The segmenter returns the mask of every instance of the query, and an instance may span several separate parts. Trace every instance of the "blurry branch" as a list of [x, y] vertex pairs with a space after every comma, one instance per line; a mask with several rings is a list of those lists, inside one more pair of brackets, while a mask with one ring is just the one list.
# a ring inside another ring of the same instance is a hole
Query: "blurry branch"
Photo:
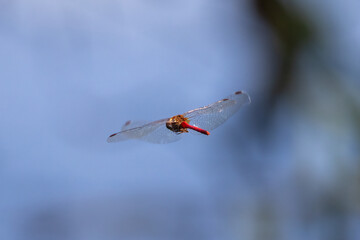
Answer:
[[279, 0], [253, 0], [253, 3], [261, 21], [268, 26], [275, 36], [278, 42], [279, 48], [275, 48], [275, 41], [273, 44], [274, 48], [272, 50], [276, 56], [274, 59], [278, 62], [272, 65], [279, 67], [271, 80], [270, 88], [267, 95], [262, 103], [261, 110], [263, 112], [263, 116], [259, 118], [256, 128], [264, 134], [266, 134], [268, 126], [275, 108], [277, 100], [286, 94], [293, 82], [293, 67], [299, 52], [309, 41], [313, 36], [313, 30], [308, 19], [296, 12], [295, 8], [292, 8], [290, 5], [285, 7]]
[[[261, 105], [262, 116], [258, 117], [259, 121], [256, 126], [260, 134], [266, 135], [274, 110], [279, 99], [284, 97], [288, 97], [296, 91], [296, 84], [302, 83], [293, 83], [296, 79], [294, 75], [294, 66], [300, 53], [306, 47], [314, 54], [312, 55], [314, 62], [321, 71], [329, 76], [322, 78], [327, 81], [327, 85], [337, 89], [337, 94], [342, 96], [345, 99], [347, 107], [350, 111], [353, 119], [359, 123], [356, 127], [357, 135], [360, 139], [360, 110], [357, 104], [357, 100], [346, 90], [346, 86], [336, 74], [317, 53], [316, 48], [320, 47], [317, 41], [317, 33], [315, 30], [314, 23], [305, 15], [298, 12], [295, 6], [288, 4], [285, 6], [283, 2], [278, 0], [253, 0], [254, 7], [256, 10], [260, 19], [274, 34], [278, 43], [274, 42], [272, 50], [276, 56], [271, 60], [279, 61], [272, 66], [277, 67], [275, 75], [270, 79], [271, 83], [266, 95]], [[278, 48], [275, 47], [278, 44]]]
[[[356, 132], [357, 141], [358, 145], [357, 148], [360, 149], [360, 110], [358, 100], [348, 89], [349, 86], [341, 81], [341, 76], [338, 76], [337, 72], [335, 72], [331, 69], [325, 64], [323, 64], [323, 61], [319, 60], [320, 66], [326, 77], [322, 78], [322, 79], [326, 80], [326, 84], [332, 87], [338, 96], [341, 96], [344, 102], [344, 108], [347, 108], [349, 113], [349, 117], [355, 121], [354, 128], [353, 128]], [[348, 83], [352, 86], [356, 88], [357, 87], [352, 85], [354, 84]]]

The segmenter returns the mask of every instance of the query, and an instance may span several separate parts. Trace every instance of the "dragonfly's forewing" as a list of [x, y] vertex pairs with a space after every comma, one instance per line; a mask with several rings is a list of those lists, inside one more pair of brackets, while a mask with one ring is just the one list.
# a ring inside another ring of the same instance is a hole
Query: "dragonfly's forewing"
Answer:
[[185, 117], [189, 118], [190, 124], [204, 129], [209, 131], [214, 129], [223, 123], [241, 108], [245, 104], [247, 104], [251, 102], [248, 94], [241, 91], [239, 91], [221, 100], [207, 106], [189, 111], [183, 114]]
[[149, 121], [134, 121], [130, 120], [126, 122], [124, 122], [126, 123], [122, 126], [121, 131], [124, 131], [129, 129], [141, 127], [149, 123]]
[[181, 139], [181, 136], [173, 132], [166, 128], [166, 123], [168, 119], [163, 119], [156, 121], [148, 123], [140, 122], [129, 122], [131, 121], [126, 122], [122, 128], [122, 131], [111, 135], [107, 141], [110, 142], [116, 142], [131, 139], [136, 139], [154, 143], [168, 143], [177, 141]]

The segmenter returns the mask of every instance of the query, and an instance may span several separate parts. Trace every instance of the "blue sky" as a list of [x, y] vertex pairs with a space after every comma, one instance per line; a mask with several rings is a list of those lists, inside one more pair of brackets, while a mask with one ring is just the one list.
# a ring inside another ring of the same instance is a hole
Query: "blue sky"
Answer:
[[[284, 189], [286, 195], [291, 187], [283, 183], [293, 178], [294, 168], [313, 166], [309, 174], [322, 186], [331, 186], [337, 168], [326, 160], [337, 154], [354, 159], [356, 137], [351, 135], [352, 127], [336, 128], [338, 122], [323, 125], [323, 119], [309, 117], [303, 114], [307, 108], [290, 109], [286, 102], [281, 104], [272, 130], [273, 138], [272, 150], [260, 149], [254, 136], [248, 136], [251, 110], [266, 89], [268, 75], [272, 74], [271, 66], [265, 64], [271, 56], [266, 49], [270, 36], [260, 31], [263, 27], [257, 21], [249, 2], [188, 0], [179, 2], [143, 1], [23, 1], [17, 0], [0, 4], [0, 105], [2, 129], [0, 135], [0, 180], [1, 198], [0, 237], [6, 239], [37, 239], [32, 230], [36, 217], [46, 210], [60, 209], [60, 215], [74, 223], [72, 239], [104, 237], [109, 231], [100, 227], [92, 233], [86, 231], [96, 220], [86, 225], [86, 214], [104, 211], [106, 221], [112, 222], [112, 207], [136, 208], [153, 202], [157, 213], [166, 209], [177, 213], [161, 215], [160, 220], [150, 212], [151, 204], [140, 212], [160, 226], [170, 220], [171, 226], [163, 230], [168, 238], [174, 236], [180, 220], [193, 218], [199, 234], [219, 239], [233, 239], [237, 232], [230, 225], [241, 222], [240, 232], [250, 240], [256, 226], [255, 215], [256, 201], [260, 201], [259, 189], [269, 188], [269, 194], [278, 194]], [[109, 144], [105, 141], [108, 135], [119, 130], [126, 120], [155, 120], [181, 113], [219, 100], [237, 90], [246, 90], [254, 102], [240, 110], [238, 114], [214, 131], [209, 137], [190, 135], [173, 144], [157, 145], [134, 141]], [[358, 43], [359, 37], [358, 18], [356, 0], [339, 5], [334, 1], [319, 1], [322, 10], [318, 20], [323, 36], [332, 35], [323, 45], [330, 63], [339, 68], [345, 65], [352, 69], [358, 69], [355, 60], [360, 48], [345, 47]], [[318, 76], [310, 69], [306, 53], [299, 61], [299, 76], [309, 81], [305, 89], [311, 88], [311, 79]], [[239, 173], [233, 162], [238, 161], [239, 166], [247, 166], [248, 155], [241, 155], [245, 147], [256, 162], [251, 166], [260, 173]], [[317, 13], [312, 1], [299, 3], [304, 11]], [[189, 205], [196, 216], [183, 214], [182, 208]], [[338, 121], [351, 123], [345, 110]], [[233, 207], [241, 210], [239, 217], [232, 216], [229, 212]], [[310, 96], [316, 99], [323, 86], [319, 85]], [[341, 151], [327, 152], [328, 146], [340, 146]], [[327, 106], [327, 99], [321, 105], [321, 98], [316, 101], [320, 109]], [[157, 238], [144, 230], [143, 239]], [[347, 12], [343, 17], [338, 16], [340, 8]], [[190, 234], [191, 226], [185, 225], [184, 232]], [[342, 141], [330, 141], [329, 136], [338, 137]], [[111, 210], [102, 210], [109, 200]], [[122, 232], [110, 236], [129, 236]], [[332, 31], [326, 30], [330, 22]], [[337, 115], [330, 110], [328, 116]], [[291, 226], [297, 230], [297, 222]], [[252, 144], [241, 144], [252, 140]], [[132, 197], [137, 198], [133, 206]], [[276, 203], [281, 205], [285, 198]], [[213, 229], [210, 235], [207, 229]]]

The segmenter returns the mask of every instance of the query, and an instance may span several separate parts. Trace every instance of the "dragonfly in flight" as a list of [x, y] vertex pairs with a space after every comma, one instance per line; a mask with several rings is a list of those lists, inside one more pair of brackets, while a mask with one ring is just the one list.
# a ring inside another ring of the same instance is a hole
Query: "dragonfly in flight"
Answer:
[[188, 112], [148, 123], [144, 122], [128, 121], [122, 127], [121, 131], [110, 135], [107, 140], [109, 143], [122, 141], [132, 139], [136, 139], [154, 143], [171, 143], [180, 140], [185, 133], [192, 132], [206, 135], [210, 135], [209, 131], [214, 129], [221, 125], [242, 107], [242, 106], [251, 102], [249, 95], [243, 91], [238, 91], [221, 100], [207, 106], [188, 111]]

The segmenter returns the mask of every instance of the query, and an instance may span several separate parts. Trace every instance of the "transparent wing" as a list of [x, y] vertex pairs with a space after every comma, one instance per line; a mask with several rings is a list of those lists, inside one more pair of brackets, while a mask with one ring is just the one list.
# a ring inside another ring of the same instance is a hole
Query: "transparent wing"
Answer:
[[122, 127], [121, 130], [122, 131], [134, 128], [141, 127], [149, 123], [149, 121], [134, 121], [130, 120], [126, 122], [125, 123]]
[[177, 134], [166, 128], [166, 123], [168, 119], [163, 119], [156, 121], [148, 123], [142, 122], [133, 122], [129, 121], [125, 123], [120, 132], [110, 135], [107, 141], [110, 142], [117, 142], [126, 140], [131, 139], [136, 139], [149, 142], [156, 143], [169, 143], [177, 141], [181, 139], [181, 136]]
[[239, 110], [242, 106], [251, 102], [249, 95], [245, 92], [241, 91], [238, 91], [233, 94], [221, 100], [207, 106], [192, 110], [185, 113], [184, 114], [185, 117], [189, 118], [190, 124], [207, 130], [212, 130], [216, 128], [223, 123]]

